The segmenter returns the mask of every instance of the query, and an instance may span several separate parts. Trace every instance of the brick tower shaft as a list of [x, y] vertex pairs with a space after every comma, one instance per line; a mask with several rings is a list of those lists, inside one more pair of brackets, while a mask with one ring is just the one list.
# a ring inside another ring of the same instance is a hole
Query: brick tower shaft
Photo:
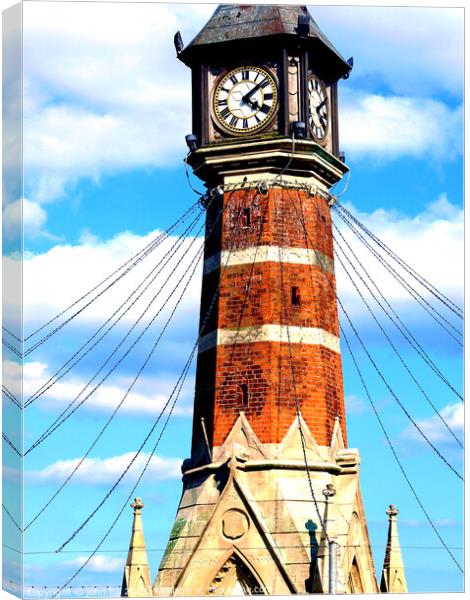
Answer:
[[264, 443], [280, 443], [296, 416], [296, 398], [303, 417], [320, 445], [329, 445], [335, 420], [339, 419], [346, 442], [344, 402], [335, 283], [330, 208], [323, 195], [310, 193], [301, 187], [287, 188], [274, 182], [263, 195], [256, 189], [237, 189], [225, 192], [222, 199], [214, 202], [207, 210], [205, 258], [201, 306], [201, 323], [206, 322], [199, 345], [193, 430], [193, 455], [208, 441], [211, 448], [222, 445], [240, 412], [244, 412], [260, 441]]

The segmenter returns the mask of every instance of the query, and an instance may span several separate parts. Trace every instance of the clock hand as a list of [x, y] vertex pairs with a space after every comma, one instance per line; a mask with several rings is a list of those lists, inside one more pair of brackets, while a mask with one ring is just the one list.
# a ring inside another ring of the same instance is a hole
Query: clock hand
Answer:
[[265, 83], [266, 79], [264, 79], [253, 88], [246, 94], [242, 97], [242, 101], [247, 102], [256, 91], [261, 88], [261, 86]]
[[326, 99], [324, 99], [316, 108], [317, 113], [319, 114], [321, 110], [326, 104]]
[[258, 101], [256, 100], [247, 99], [246, 102], [252, 109], [256, 110], [259, 106]]

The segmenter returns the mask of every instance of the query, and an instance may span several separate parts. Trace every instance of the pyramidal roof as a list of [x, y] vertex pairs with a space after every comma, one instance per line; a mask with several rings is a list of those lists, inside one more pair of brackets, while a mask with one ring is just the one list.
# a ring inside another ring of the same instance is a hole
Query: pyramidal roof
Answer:
[[244, 40], [250, 40], [272, 36], [289, 36], [298, 37], [298, 22], [299, 16], [308, 16], [310, 28], [306, 41], [319, 43], [324, 47], [330, 61], [334, 62], [337, 69], [343, 70], [343, 75], [349, 71], [350, 67], [321, 30], [304, 5], [261, 5], [239, 4], [220, 4], [207, 23], [186, 48], [179, 55], [182, 61], [188, 64], [188, 60], [195, 52], [200, 51], [204, 47]]

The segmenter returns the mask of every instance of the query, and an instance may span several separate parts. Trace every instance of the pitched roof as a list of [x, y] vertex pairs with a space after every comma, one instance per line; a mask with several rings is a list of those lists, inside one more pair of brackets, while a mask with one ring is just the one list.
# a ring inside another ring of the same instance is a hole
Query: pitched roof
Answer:
[[293, 36], [298, 37], [297, 29], [299, 16], [306, 14], [309, 18], [310, 31], [307, 39], [311, 42], [321, 42], [328, 54], [330, 59], [337, 63], [337, 67], [341, 66], [344, 73], [349, 71], [350, 67], [321, 30], [305, 6], [293, 5], [260, 5], [238, 4], [220, 4], [203, 28], [180, 54], [180, 58], [187, 64], [190, 57], [204, 47], [244, 40], [251, 40], [271, 36]]

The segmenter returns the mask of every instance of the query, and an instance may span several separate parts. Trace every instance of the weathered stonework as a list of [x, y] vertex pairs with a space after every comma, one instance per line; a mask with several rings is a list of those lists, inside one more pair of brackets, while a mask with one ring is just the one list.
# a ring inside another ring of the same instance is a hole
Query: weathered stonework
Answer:
[[[235, 593], [289, 594], [327, 591], [328, 554], [325, 550], [325, 540], [308, 483], [297, 420], [293, 421], [281, 444], [261, 444], [245, 416], [241, 412], [223, 445], [214, 449], [213, 462], [198, 467], [186, 460], [184, 467], [184, 490], [166, 555], [161, 564], [153, 589], [154, 596], [228, 595]], [[363, 506], [359, 486], [359, 453], [352, 449], [345, 449], [340, 428], [336, 426], [330, 445], [319, 447], [302, 418], [302, 426], [311, 481], [321, 516], [330, 537], [339, 544], [339, 592], [378, 592]], [[326, 502], [322, 492], [329, 483], [337, 490], [326, 511]]]

